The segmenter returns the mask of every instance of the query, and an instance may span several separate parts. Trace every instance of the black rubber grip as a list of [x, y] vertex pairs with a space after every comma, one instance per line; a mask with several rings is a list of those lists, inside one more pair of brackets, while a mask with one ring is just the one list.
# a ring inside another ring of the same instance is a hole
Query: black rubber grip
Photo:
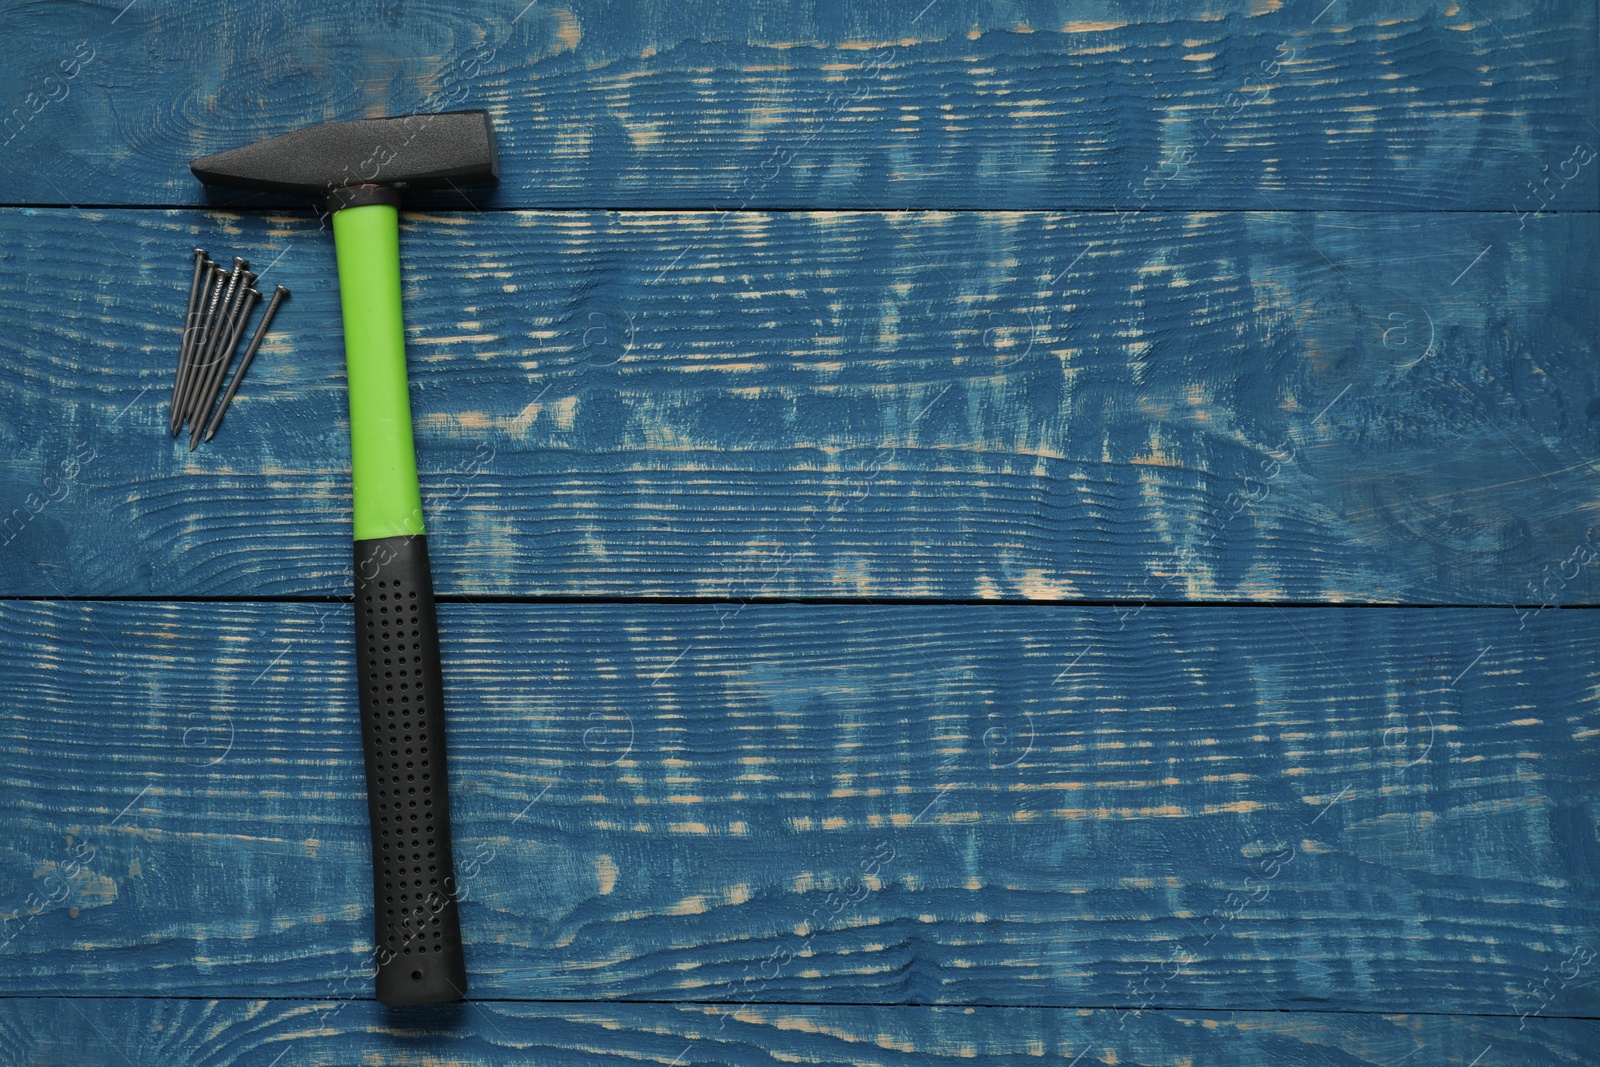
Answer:
[[434, 602], [425, 536], [399, 537], [355, 541], [355, 613], [361, 717], [370, 818], [375, 907], [376, 996], [384, 1005], [401, 1006], [461, 1000], [466, 996], [466, 976], [460, 932], [451, 842], [443, 696]]

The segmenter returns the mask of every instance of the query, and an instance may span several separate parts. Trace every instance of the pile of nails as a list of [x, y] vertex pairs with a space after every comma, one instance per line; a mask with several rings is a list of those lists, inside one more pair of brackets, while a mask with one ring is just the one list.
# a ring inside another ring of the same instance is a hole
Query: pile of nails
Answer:
[[193, 451], [201, 439], [211, 441], [264, 337], [275, 311], [290, 291], [278, 285], [219, 404], [217, 398], [222, 379], [250, 317], [262, 294], [253, 288], [257, 276], [250, 271], [248, 261], [235, 256], [231, 272], [212, 262], [204, 249], [195, 248], [192, 281], [169, 417], [170, 431], [175, 437], [186, 422], [191, 426], [189, 449]]

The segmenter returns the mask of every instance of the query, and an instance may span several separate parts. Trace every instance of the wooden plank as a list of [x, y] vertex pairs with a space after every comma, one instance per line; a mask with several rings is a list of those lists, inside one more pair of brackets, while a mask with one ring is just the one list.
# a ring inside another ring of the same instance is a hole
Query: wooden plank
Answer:
[[906, 1065], [979, 1062], [999, 1067], [1046, 1062], [1140, 1066], [1225, 1063], [1246, 1067], [1321, 1063], [1352, 1067], [1387, 1067], [1407, 1057], [1463, 1067], [1490, 1049], [1480, 1064], [1508, 1067], [1588, 1064], [1600, 1030], [1596, 1020], [1500, 1017], [1318, 1013], [1158, 1012], [1126, 1017], [1104, 1010], [795, 1005], [728, 1010], [716, 1004], [538, 1004], [495, 1002], [387, 1013], [371, 1001], [198, 1000], [70, 998], [0, 1000], [0, 1039], [11, 1063], [116, 1063], [159, 1063], [173, 1067], [289, 1067], [355, 1062], [458, 1067], [509, 1064], [587, 1065], [602, 1062], [699, 1065]]
[[[436, 579], [446, 594], [1092, 599], [1592, 604], [1600, 594], [1594, 440], [1600, 406], [1599, 220], [1591, 213], [1517, 223], [1513, 215], [1234, 214], [1188, 215], [861, 213], [509, 213], [408, 216], [405, 243], [414, 404]], [[10, 595], [268, 596], [340, 594], [348, 587], [348, 442], [331, 242], [308, 216], [19, 210], [0, 213], [0, 264], [20, 281], [0, 294], [9, 329], [0, 338], [0, 592]], [[162, 436], [193, 244], [248, 257], [294, 291], [220, 436], [196, 453]]]
[[393, 5], [381, 19], [352, 4], [258, 4], [233, 1], [206, 5], [7, 4], [0, 25], [15, 57], [0, 81], [7, 151], [0, 157], [0, 186], [7, 203], [193, 205], [209, 202], [185, 167], [194, 157], [318, 120], [484, 106], [495, 115], [506, 166], [499, 192], [470, 194], [477, 204], [503, 207], [1309, 209], [1593, 210], [1597, 205], [1596, 6], [1567, 0], [1479, 0], [1464, 4], [1237, 0], [1129, 5], [1118, 0], [1044, 0], [1026, 6], [890, 0], [816, 10], [810, 5], [573, 2], [450, 9], [436, 4]]
[[[463, 921], [475, 994], [488, 998], [958, 1003], [1257, 1010], [1314, 1007], [1389, 1012], [1600, 1015], [1593, 981], [1553, 978], [1600, 950], [1594, 709], [1600, 612], [1550, 611], [1526, 624], [1510, 609], [1153, 608], [1131, 615], [1107, 608], [915, 606], [459, 605], [442, 610]], [[0, 988], [10, 994], [335, 996], [369, 951], [370, 881], [345, 608], [336, 604], [12, 603], [0, 607], [0, 683], [20, 712], [0, 725], [1, 914], [8, 915]]]

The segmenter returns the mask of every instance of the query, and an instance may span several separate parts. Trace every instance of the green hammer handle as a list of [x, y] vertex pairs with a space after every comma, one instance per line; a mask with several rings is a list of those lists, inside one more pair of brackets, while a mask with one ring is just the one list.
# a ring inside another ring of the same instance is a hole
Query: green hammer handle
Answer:
[[425, 533], [416, 468], [405, 356], [399, 257], [398, 208], [389, 204], [375, 203], [343, 209], [333, 214], [347, 363], [352, 443], [354, 538], [360, 540]]
[[393, 203], [366, 203], [334, 211], [333, 220], [346, 348], [352, 451], [357, 671], [372, 842], [378, 999], [389, 1006], [461, 1000], [467, 990], [451, 846], [443, 696], [434, 602], [416, 467], [406, 368], [400, 280], [398, 209]]

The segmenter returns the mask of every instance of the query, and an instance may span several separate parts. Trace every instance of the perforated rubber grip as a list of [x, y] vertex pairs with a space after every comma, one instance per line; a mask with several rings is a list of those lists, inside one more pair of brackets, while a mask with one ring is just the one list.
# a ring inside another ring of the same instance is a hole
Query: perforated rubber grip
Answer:
[[376, 993], [382, 1004], [397, 1006], [455, 1001], [466, 997], [466, 978], [458, 915], [450, 829], [443, 698], [435, 609], [425, 536], [416, 535], [355, 541], [355, 612], [361, 718], [370, 816], [375, 907]]

